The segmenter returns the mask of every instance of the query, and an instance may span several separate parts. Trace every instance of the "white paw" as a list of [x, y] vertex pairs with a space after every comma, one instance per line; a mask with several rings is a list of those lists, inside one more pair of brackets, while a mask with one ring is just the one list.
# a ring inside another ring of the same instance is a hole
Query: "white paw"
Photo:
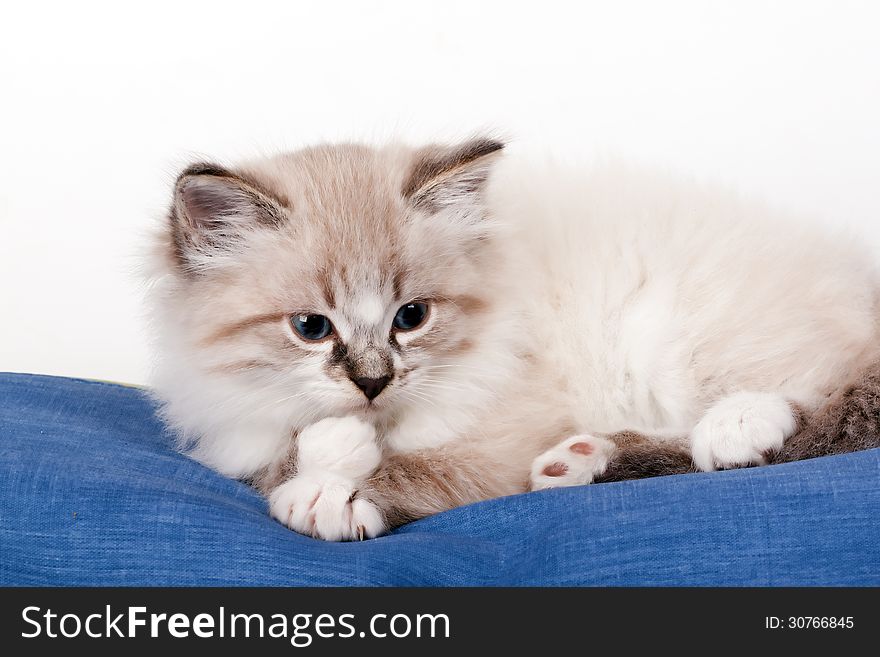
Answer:
[[617, 445], [607, 439], [587, 434], [581, 434], [567, 439], [540, 455], [533, 461], [530, 480], [531, 490], [535, 490], [589, 484], [598, 475], [604, 472]]
[[355, 417], [350, 416], [339, 418], [327, 418], [309, 426], [301, 431], [297, 439], [297, 471], [302, 474], [309, 473], [328, 472], [357, 481], [365, 479], [375, 471], [381, 460], [381, 451], [376, 441], [376, 432], [373, 426]]
[[719, 401], [709, 409], [691, 433], [691, 447], [694, 463], [700, 470], [707, 471], [723, 468], [762, 464], [766, 462], [766, 454], [781, 448], [785, 440], [795, 432], [797, 421], [789, 403], [778, 395], [763, 393], [737, 393]]
[[297, 436], [297, 475], [275, 489], [269, 497], [271, 515], [291, 529], [307, 535], [333, 541], [371, 538], [384, 532], [386, 528], [383, 516], [379, 509], [367, 500], [356, 498], [355, 494], [359, 485], [376, 470], [381, 460], [381, 450], [376, 441], [376, 432], [373, 426], [355, 417], [326, 418], [308, 427]]
[[275, 489], [269, 498], [271, 516], [294, 531], [328, 541], [361, 540], [378, 536], [386, 531], [386, 525], [382, 514], [376, 506], [364, 499], [354, 497], [356, 492], [355, 482], [345, 478], [326, 475], [320, 478], [307, 475], [298, 475]]

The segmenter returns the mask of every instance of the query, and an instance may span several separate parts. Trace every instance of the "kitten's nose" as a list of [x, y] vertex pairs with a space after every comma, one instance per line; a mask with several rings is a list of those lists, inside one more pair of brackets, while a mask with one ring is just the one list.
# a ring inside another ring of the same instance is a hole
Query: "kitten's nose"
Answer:
[[378, 396], [392, 378], [389, 376], [383, 376], [379, 378], [375, 378], [361, 377], [352, 379], [355, 384], [361, 389], [366, 397], [371, 400]]

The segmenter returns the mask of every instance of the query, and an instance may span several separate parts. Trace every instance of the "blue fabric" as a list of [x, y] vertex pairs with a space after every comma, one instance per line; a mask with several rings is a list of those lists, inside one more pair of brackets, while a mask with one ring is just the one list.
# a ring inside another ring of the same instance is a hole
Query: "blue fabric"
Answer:
[[247, 486], [221, 476], [170, 449], [170, 441], [141, 390], [104, 383], [30, 375], [0, 374], [0, 585], [880, 585], [880, 450], [770, 467], [589, 486], [515, 496], [456, 509], [403, 527], [390, 536], [360, 543], [326, 543], [295, 534], [267, 517], [265, 501]]

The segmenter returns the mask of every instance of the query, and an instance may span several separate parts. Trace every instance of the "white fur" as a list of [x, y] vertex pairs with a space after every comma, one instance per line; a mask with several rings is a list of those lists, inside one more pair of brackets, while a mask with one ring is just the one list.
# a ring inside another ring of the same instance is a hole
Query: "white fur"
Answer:
[[[608, 439], [587, 434], [583, 434], [568, 438], [537, 457], [533, 462], [530, 475], [531, 490], [536, 490], [581, 485], [592, 483], [593, 479], [604, 472], [616, 449], [616, 445]], [[565, 472], [556, 476], [545, 474], [545, 469], [556, 464], [565, 466]], [[588, 454], [573, 450], [572, 446], [587, 445], [592, 451]]]
[[372, 426], [354, 417], [324, 419], [305, 429], [298, 438], [298, 470], [296, 476], [275, 489], [270, 496], [270, 512], [273, 517], [298, 532], [333, 541], [371, 538], [380, 534], [386, 529], [381, 512], [369, 501], [352, 497], [360, 483], [376, 469], [381, 459], [381, 452], [375, 440], [376, 432]]
[[738, 391], [770, 392], [812, 408], [877, 346], [878, 288], [874, 264], [853, 240], [827, 234], [804, 220], [791, 218], [712, 187], [616, 165], [587, 169], [535, 166], [515, 159], [501, 164], [489, 190], [494, 213], [513, 226], [511, 249], [520, 264], [529, 317], [525, 327], [540, 329], [530, 336], [547, 368], [566, 384], [558, 403], [571, 411], [580, 429], [607, 433], [623, 429], [688, 434], [712, 402]]
[[795, 432], [797, 423], [789, 403], [778, 395], [770, 393], [739, 393], [722, 399], [714, 404], [691, 431], [691, 447], [695, 464], [702, 470], [707, 471], [722, 468], [760, 464], [764, 463], [766, 454], [781, 448], [785, 440]]
[[370, 424], [352, 416], [338, 418], [326, 418], [310, 426], [301, 432], [298, 438], [298, 471], [304, 474], [310, 474], [314, 472], [329, 472], [356, 482], [362, 481], [374, 471], [381, 459], [381, 451], [376, 442], [376, 429]]
[[376, 295], [364, 295], [355, 306], [355, 312], [362, 323], [369, 325], [376, 325], [381, 324], [387, 312], [387, 310], [382, 300]]
[[327, 472], [320, 475], [298, 475], [279, 486], [271, 494], [269, 500], [271, 516], [296, 532], [331, 541], [350, 540], [361, 540], [381, 535], [387, 529], [381, 513], [371, 502], [360, 498], [350, 499], [355, 490], [351, 479], [337, 478]]

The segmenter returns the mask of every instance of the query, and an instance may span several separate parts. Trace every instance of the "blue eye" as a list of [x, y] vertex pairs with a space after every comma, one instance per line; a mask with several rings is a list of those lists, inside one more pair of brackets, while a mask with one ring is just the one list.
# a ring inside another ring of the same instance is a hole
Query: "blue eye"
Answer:
[[329, 319], [322, 315], [293, 315], [290, 320], [293, 327], [296, 332], [305, 339], [311, 341], [319, 341], [331, 334], [333, 329], [332, 325]]
[[419, 302], [412, 302], [401, 307], [398, 311], [393, 321], [393, 325], [397, 330], [407, 331], [415, 329], [423, 323], [428, 313], [428, 308], [427, 304]]

